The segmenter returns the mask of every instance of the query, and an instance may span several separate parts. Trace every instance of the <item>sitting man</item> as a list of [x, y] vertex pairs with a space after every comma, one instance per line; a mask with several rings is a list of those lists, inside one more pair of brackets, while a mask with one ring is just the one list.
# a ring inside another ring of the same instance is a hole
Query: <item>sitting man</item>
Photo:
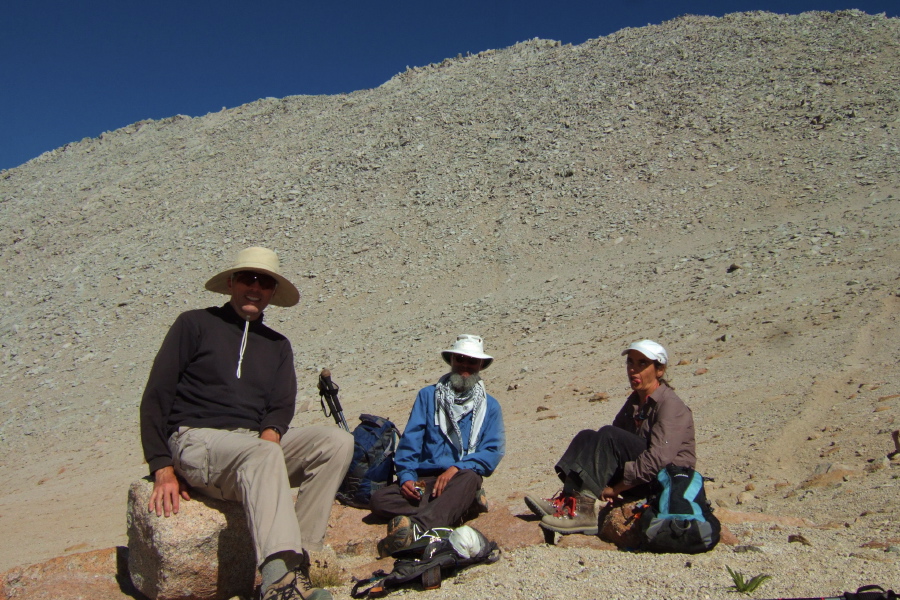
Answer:
[[[156, 357], [143, 396], [140, 411], [143, 452], [155, 481], [148, 510], [167, 517], [179, 511], [179, 499], [190, 500], [189, 489], [213, 497], [243, 503], [262, 577], [263, 598], [330, 600], [330, 592], [310, 586], [308, 550], [321, 550], [335, 493], [349, 466], [353, 450], [353, 436], [335, 427], [288, 428], [295, 410], [296, 380], [292, 349], [288, 339], [263, 324], [263, 311], [268, 305], [293, 306], [299, 301], [299, 290], [279, 273], [278, 255], [266, 248], [248, 248], [239, 253], [237, 264], [208, 280], [206, 289], [231, 296], [225, 305], [182, 313], [170, 329]], [[291, 486], [299, 486], [297, 505], [291, 505]]]
[[482, 338], [472, 335], [460, 335], [451, 349], [441, 352], [443, 360], [451, 366], [451, 372], [441, 377], [438, 382], [419, 391], [395, 455], [395, 463], [398, 482], [377, 491], [372, 495], [370, 506], [374, 514], [391, 519], [387, 527], [387, 536], [378, 543], [379, 557], [387, 556], [410, 545], [431, 528], [457, 526], [471, 507], [488, 508], [481, 485], [482, 479], [492, 474], [505, 453], [505, 436], [501, 408], [496, 399], [487, 394], [479, 373], [493, 363], [493, 358], [484, 353]]

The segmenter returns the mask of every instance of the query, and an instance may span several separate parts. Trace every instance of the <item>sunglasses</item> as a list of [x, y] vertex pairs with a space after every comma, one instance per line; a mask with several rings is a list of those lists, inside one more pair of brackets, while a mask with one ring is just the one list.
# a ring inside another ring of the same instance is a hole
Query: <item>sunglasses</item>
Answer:
[[260, 288], [268, 290], [273, 289], [278, 285], [276, 279], [268, 275], [249, 271], [240, 271], [233, 274], [233, 280], [247, 286], [251, 286], [255, 283], [259, 284]]
[[459, 354], [451, 354], [451, 361], [461, 364], [474, 365], [479, 364], [483, 361], [481, 359]]

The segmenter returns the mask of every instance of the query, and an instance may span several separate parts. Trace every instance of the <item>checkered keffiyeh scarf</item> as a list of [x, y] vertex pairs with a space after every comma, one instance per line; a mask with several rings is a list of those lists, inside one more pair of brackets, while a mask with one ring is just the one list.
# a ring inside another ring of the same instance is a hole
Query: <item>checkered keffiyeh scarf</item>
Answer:
[[[478, 438], [483, 425], [486, 412], [486, 390], [483, 381], [479, 381], [472, 390], [465, 394], [457, 394], [449, 384], [450, 373], [440, 379], [436, 385], [435, 394], [435, 423], [448, 438], [460, 453], [461, 457], [475, 451]], [[471, 412], [473, 413], [472, 424], [467, 444], [464, 448], [459, 425], [459, 421]]]

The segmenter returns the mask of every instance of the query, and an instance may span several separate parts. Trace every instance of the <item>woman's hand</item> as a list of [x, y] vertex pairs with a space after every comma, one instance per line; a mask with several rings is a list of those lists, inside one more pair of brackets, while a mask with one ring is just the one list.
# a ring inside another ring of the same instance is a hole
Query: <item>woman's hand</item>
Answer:
[[600, 495], [600, 499], [608, 502], [612, 502], [618, 499], [621, 493], [633, 487], [622, 482], [618, 482], [612, 486], [608, 486], [604, 488]]
[[608, 486], [602, 490], [600, 500], [608, 502], [612, 502], [618, 498], [618, 494], [614, 490], [612, 487]]

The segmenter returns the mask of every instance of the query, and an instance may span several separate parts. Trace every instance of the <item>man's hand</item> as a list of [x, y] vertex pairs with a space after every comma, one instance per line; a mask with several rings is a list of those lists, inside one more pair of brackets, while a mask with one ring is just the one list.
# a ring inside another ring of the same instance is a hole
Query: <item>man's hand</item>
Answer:
[[417, 501], [421, 500], [421, 496], [416, 489], [415, 485], [415, 481], [409, 480], [405, 482], [400, 486], [401, 493], [406, 499]]
[[263, 440], [270, 441], [276, 443], [280, 443], [281, 436], [278, 431], [272, 428], [266, 428], [260, 433], [259, 438]]
[[179, 502], [182, 497], [186, 502], [190, 500], [187, 486], [176, 474], [172, 465], [158, 469], [154, 473], [154, 487], [152, 491], [148, 508], [150, 512], [156, 512], [159, 517], [165, 514], [166, 518], [179, 512]]
[[455, 476], [459, 470], [456, 466], [451, 466], [439, 476], [436, 479], [432, 493], [432, 497], [438, 497], [441, 495], [451, 479]]

